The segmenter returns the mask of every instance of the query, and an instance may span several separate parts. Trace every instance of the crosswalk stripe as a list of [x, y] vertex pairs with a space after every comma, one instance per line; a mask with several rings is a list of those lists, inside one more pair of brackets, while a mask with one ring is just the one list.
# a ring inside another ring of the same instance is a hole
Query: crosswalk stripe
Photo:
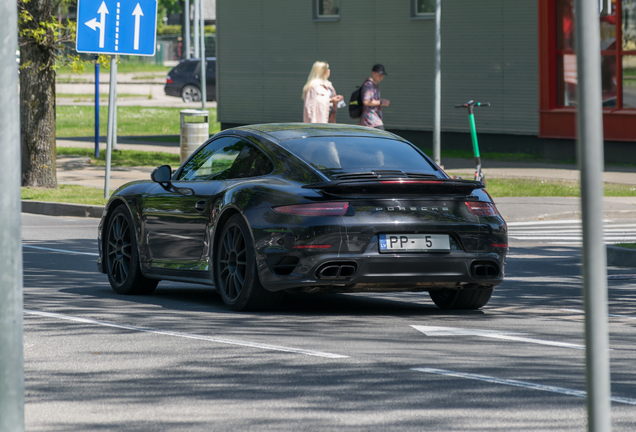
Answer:
[[[508, 235], [510, 239], [517, 240], [528, 240], [544, 242], [548, 242], [554, 244], [580, 244], [583, 240], [582, 225], [580, 220], [569, 220], [565, 221], [543, 221], [521, 222], [512, 222], [508, 224]], [[636, 223], [612, 223], [612, 220], [605, 220], [603, 228], [604, 241], [606, 244], [625, 243], [632, 243], [636, 242]]]

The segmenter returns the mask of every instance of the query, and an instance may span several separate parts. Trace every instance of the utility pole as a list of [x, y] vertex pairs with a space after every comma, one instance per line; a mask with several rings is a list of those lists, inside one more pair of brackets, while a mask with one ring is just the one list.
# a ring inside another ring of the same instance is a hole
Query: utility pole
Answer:
[[599, 0], [574, 0], [577, 67], [577, 124], [579, 165], [581, 176], [581, 197], [583, 240], [582, 262], [584, 307], [585, 311], [586, 367], [588, 426], [590, 432], [611, 432], [609, 345], [607, 314], [607, 265], [606, 250], [603, 237], [603, 209], [604, 189], [602, 174], [604, 169], [602, 95], [601, 86]]
[[0, 93], [2, 97], [2, 108], [0, 112], [0, 159], [2, 166], [0, 177], [0, 224], [0, 432], [23, 432], [25, 427], [24, 410], [23, 307], [23, 271], [21, 237], [21, 200], [20, 196], [21, 176], [21, 153], [20, 112], [18, 89], [18, 66], [16, 62], [16, 51], [18, 47], [17, 2], [5, 1], [0, 3]]
[[201, 79], [201, 96], [202, 108], [204, 111], [207, 97], [206, 61], [205, 56], [205, 46], [204, 23], [204, 6], [203, 8], [204, 0], [198, 0], [200, 7], [200, 40], [201, 48], [200, 46], [201, 54], [201, 71], [200, 75]]
[[117, 55], [111, 55], [110, 79], [109, 98], [108, 124], [107, 129], [107, 142], [105, 162], [105, 173], [104, 196], [106, 199], [110, 197], [110, 183], [111, 161], [112, 151], [115, 147], [117, 142]]
[[194, 10], [193, 24], [194, 28], [194, 58], [200, 58], [199, 41], [198, 37], [199, 33], [199, 13], [201, 8], [200, 6], [201, 0], [193, 0]]
[[433, 157], [434, 161], [437, 165], [441, 165], [441, 0], [436, 0], [436, 12], [435, 19], [436, 23], [435, 46], [435, 97], [434, 118], [433, 141]]
[[185, 4], [184, 11], [185, 18], [184, 22], [185, 26], [185, 58], [190, 60], [191, 56], [190, 49], [191, 43], [190, 45], [191, 40], [190, 27], [190, 4], [189, 0], [185, 0]]

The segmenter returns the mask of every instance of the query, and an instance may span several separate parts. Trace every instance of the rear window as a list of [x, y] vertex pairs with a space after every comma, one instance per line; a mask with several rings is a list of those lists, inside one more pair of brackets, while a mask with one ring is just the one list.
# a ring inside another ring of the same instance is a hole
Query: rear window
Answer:
[[174, 73], [183, 74], [190, 74], [194, 73], [195, 69], [198, 69], [199, 63], [200, 62], [187, 61], [182, 63], [181, 63], [174, 68], [173, 71]]
[[355, 137], [313, 137], [308, 138], [285, 140], [278, 143], [328, 176], [345, 172], [370, 172], [376, 170], [400, 170], [404, 172], [409, 172], [438, 175], [438, 171], [433, 166], [422, 154], [411, 145], [400, 141], [381, 138]]

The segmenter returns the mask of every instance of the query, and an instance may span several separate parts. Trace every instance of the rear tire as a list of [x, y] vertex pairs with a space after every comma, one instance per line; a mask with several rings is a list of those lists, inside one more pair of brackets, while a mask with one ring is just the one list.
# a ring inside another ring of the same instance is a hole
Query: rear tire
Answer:
[[494, 288], [481, 288], [462, 290], [441, 289], [430, 291], [429, 294], [434, 303], [441, 309], [453, 309], [458, 310], [477, 309], [486, 305], [493, 294]]
[[201, 92], [197, 86], [191, 85], [187, 85], [182, 89], [181, 94], [182, 100], [187, 103], [192, 102], [201, 102]]
[[225, 304], [230, 310], [241, 311], [266, 310], [276, 306], [282, 298], [283, 292], [271, 292], [264, 289], [259, 280], [256, 264], [255, 251], [249, 229], [241, 215], [236, 214], [231, 216], [223, 227], [216, 247], [215, 262], [215, 285]]
[[159, 280], [151, 279], [144, 277], [140, 269], [137, 245], [133, 220], [125, 206], [119, 206], [114, 211], [109, 220], [104, 241], [104, 251], [107, 275], [112, 288], [116, 293], [127, 295], [134, 295], [149, 294], [155, 290]]

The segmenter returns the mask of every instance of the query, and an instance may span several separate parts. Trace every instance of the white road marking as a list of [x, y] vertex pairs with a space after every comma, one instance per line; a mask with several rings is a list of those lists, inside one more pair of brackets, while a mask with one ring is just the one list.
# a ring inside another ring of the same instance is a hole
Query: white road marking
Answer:
[[[546, 242], [551, 244], [578, 245], [583, 241], [582, 225], [580, 220], [574, 220], [570, 221], [546, 221], [509, 223], [508, 236], [512, 240]], [[611, 220], [605, 220], [603, 225], [604, 243], [611, 244], [636, 241], [636, 224], [630, 223], [615, 223]]]
[[582, 283], [582, 276], [562, 277], [533, 276], [524, 277], [506, 276], [505, 279], [506, 282], [513, 282], [536, 283], [567, 283], [578, 284]]
[[584, 345], [538, 339], [519, 336], [524, 333], [504, 332], [500, 331], [480, 330], [447, 327], [431, 326], [422, 326], [412, 325], [410, 326], [428, 336], [473, 336], [490, 338], [504, 340], [529, 343], [575, 349], [585, 349]]
[[[538, 233], [542, 233], [546, 235], [551, 234], [579, 234], [583, 231], [580, 228], [576, 229], [557, 229], [559, 228], [546, 229], [542, 227], [537, 227], [534, 229], [514, 230], [510, 230], [510, 232], [519, 235], [533, 235]], [[604, 228], [603, 231], [605, 233], [626, 233], [626, 230], [622, 228]]]
[[563, 224], [580, 224], [583, 222], [580, 220], [549, 220], [545, 221], [541, 221], [519, 222], [512, 222], [506, 223], [510, 227], [523, 226], [540, 225]]
[[[571, 236], [567, 237], [549, 236], [532, 236], [528, 237], [509, 234], [509, 238], [520, 240], [571, 240], [569, 241], [577, 240], [582, 241], [582, 236]], [[604, 242], [632, 242], [636, 241], [636, 237], [629, 237], [625, 236], [615, 237], [608, 236], [604, 237]]]
[[348, 356], [337, 354], [272, 345], [226, 338], [205, 336], [193, 334], [141, 327], [102, 321], [63, 314], [23, 309], [24, 313], [34, 315], [70, 321], [134, 331], [164, 335], [192, 339], [201, 340], [219, 343], [274, 351], [278, 351], [334, 359], [348, 358]]
[[562, 256], [541, 255], [519, 254], [509, 254], [508, 253], [507, 258], [532, 259], [564, 259], [569, 258], [573, 259], [578, 257], [578, 255]]
[[99, 256], [99, 254], [97, 253], [80, 252], [60, 249], [56, 249], [43, 247], [28, 245], [22, 244], [23, 248], [30, 248], [34, 249], [51, 251], [56, 252], [85, 255], [94, 256]]
[[[454, 377], [480, 381], [491, 383], [544, 391], [572, 396], [585, 398], [587, 395], [586, 391], [575, 390], [571, 389], [516, 380], [504, 379], [483, 375], [450, 371], [441, 369], [431, 368], [411, 368], [411, 370], [427, 373]], [[617, 397], [612, 397], [609, 399], [613, 402], [631, 405], [636, 405], [636, 399]]]
[[[615, 314], [608, 314], [608, 317], [615, 317], [619, 318], [632, 319], [636, 320], [636, 317], [632, 316], [621, 315]], [[584, 310], [574, 309], [560, 309], [563, 311], [571, 312], [576, 313], [583, 314], [585, 313]]]

